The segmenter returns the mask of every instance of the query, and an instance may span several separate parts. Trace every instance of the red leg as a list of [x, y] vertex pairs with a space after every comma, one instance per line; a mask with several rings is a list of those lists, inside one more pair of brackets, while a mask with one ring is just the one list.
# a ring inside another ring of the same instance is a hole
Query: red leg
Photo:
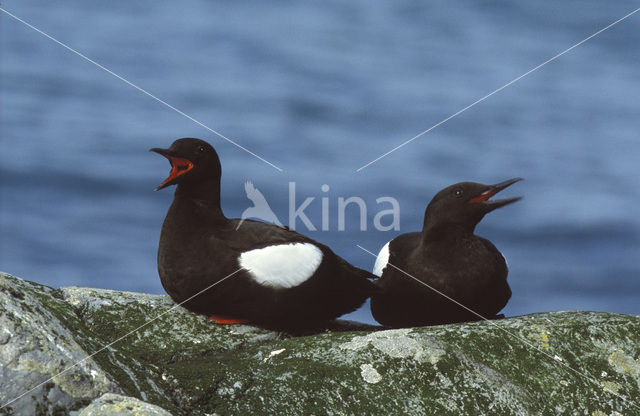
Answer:
[[209, 317], [209, 320], [215, 324], [220, 324], [224, 325], [233, 324], [245, 324], [249, 323], [249, 321], [244, 319], [237, 319], [219, 315], [213, 315]]

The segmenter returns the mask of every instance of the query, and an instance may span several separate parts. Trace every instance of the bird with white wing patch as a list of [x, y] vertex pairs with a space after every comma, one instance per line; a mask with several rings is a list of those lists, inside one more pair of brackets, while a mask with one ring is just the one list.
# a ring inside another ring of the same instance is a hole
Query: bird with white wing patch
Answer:
[[430, 325], [495, 318], [497, 313], [505, 306], [511, 295], [511, 291], [507, 282], [508, 271], [506, 261], [498, 249], [488, 240], [474, 234], [475, 227], [488, 212], [519, 200], [519, 197], [496, 200], [489, 200], [496, 194], [521, 179], [517, 178], [493, 185], [486, 185], [470, 182], [463, 182], [452, 185], [437, 193], [425, 209], [423, 231], [402, 234], [384, 245], [377, 257], [373, 271], [378, 278], [375, 282], [382, 290], [371, 298], [371, 308], [374, 318], [382, 324], [395, 327]]
[[[213, 147], [200, 139], [184, 138], [175, 141], [168, 149], [150, 149], [168, 158], [172, 167], [170, 175], [157, 189], [177, 184], [174, 199], [163, 223], [158, 252], [158, 269], [163, 286], [172, 299], [192, 311], [213, 316], [213, 320], [219, 323], [248, 323], [277, 328], [295, 328], [314, 327], [358, 308], [372, 294], [379, 290], [369, 279], [374, 278], [372, 274], [351, 265], [334, 253], [329, 247], [284, 227], [247, 219], [229, 219], [223, 214], [220, 204], [221, 165], [217, 154]], [[257, 206], [265, 199], [252, 185], [246, 184], [247, 192]], [[235, 272], [231, 278], [224, 278]]]

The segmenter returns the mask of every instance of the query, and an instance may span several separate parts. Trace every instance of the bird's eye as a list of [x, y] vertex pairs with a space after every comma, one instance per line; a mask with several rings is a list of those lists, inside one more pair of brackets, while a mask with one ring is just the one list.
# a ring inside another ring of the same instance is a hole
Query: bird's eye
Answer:
[[457, 188], [453, 190], [453, 192], [454, 196], [459, 197], [461, 197], [463, 194], [464, 193], [462, 189], [461, 188]]
[[205, 150], [204, 146], [200, 146], [198, 150], [199, 150], [199, 152], [203, 153]]

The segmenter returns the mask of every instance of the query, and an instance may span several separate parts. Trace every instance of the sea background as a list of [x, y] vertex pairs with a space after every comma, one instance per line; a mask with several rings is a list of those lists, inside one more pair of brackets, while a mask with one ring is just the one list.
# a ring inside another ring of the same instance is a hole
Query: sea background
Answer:
[[[176, 137], [201, 137], [216, 146], [223, 164], [222, 203], [226, 215], [237, 218], [250, 205], [243, 188], [248, 179], [262, 192], [281, 221], [288, 222], [290, 182], [295, 182], [298, 207], [306, 197], [316, 197], [304, 212], [320, 229], [323, 197], [328, 200], [329, 230], [310, 232], [299, 220], [296, 229], [326, 244], [356, 266], [371, 269], [375, 260], [355, 244], [374, 252], [399, 233], [420, 230], [426, 204], [440, 188], [466, 179], [490, 184], [514, 177], [526, 178], [503, 193], [507, 196], [524, 195], [524, 200], [487, 215], [476, 232], [492, 241], [508, 258], [513, 296], [504, 311], [509, 316], [553, 310], [598, 310], [640, 315], [640, 13], [632, 16], [361, 171], [355, 170], [639, 7], [637, 2], [562, 1], [558, 2], [503, 1], [417, 2], [406, 1], [246, 2], [160, 2], [30, 1], [4, 0], [0, 6], [282, 169], [282, 173], [0, 11], [0, 270], [54, 287], [74, 285], [163, 294], [156, 269], [156, 251], [161, 225], [174, 190], [152, 191], [169, 173], [169, 163], [147, 149], [169, 146]], [[372, 218], [389, 204], [376, 204], [376, 197], [393, 197], [400, 203], [400, 231], [375, 231]], [[337, 200], [358, 196], [367, 201], [367, 231], [360, 231], [359, 214], [353, 205], [347, 211], [346, 230], [338, 231]], [[347, 317], [373, 323], [367, 305]]]

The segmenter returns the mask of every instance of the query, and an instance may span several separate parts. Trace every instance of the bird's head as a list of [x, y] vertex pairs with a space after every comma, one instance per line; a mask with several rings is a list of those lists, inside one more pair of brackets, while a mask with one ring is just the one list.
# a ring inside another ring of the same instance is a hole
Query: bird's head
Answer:
[[220, 179], [221, 171], [221, 167], [218, 155], [214, 148], [209, 144], [202, 140], [194, 138], [182, 138], [173, 142], [171, 146], [167, 149], [155, 148], [149, 150], [158, 153], [167, 158], [171, 164], [171, 170], [170, 175], [155, 190], [159, 190], [171, 185], [187, 184], [210, 179]]
[[493, 185], [488, 185], [472, 182], [463, 182], [452, 185], [438, 192], [427, 206], [425, 214], [424, 229], [434, 229], [451, 224], [459, 226], [472, 232], [486, 214], [496, 209], [517, 201], [522, 197], [516, 197], [493, 200], [489, 199], [511, 185], [523, 179], [515, 178]]

